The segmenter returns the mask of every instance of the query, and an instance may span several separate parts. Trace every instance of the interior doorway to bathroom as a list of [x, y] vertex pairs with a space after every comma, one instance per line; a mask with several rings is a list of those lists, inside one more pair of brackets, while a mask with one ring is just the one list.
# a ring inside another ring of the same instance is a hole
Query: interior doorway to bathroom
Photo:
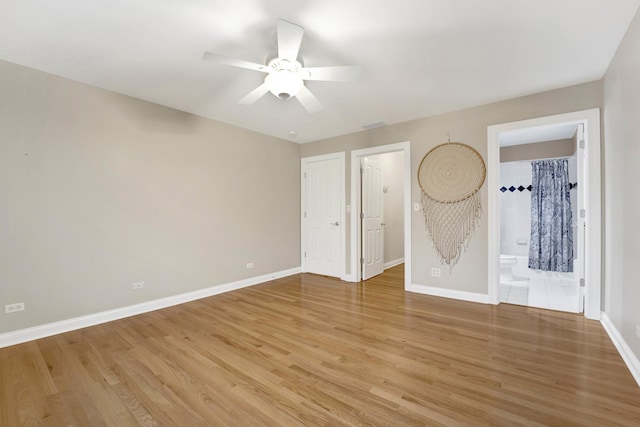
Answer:
[[[579, 217], [583, 209], [584, 197], [581, 193], [584, 169], [584, 149], [580, 149], [580, 142], [584, 140], [583, 124], [569, 123], [542, 130], [533, 127], [526, 132], [506, 132], [500, 135], [500, 193], [499, 197], [500, 213], [500, 277], [499, 294], [500, 302], [577, 313], [583, 311], [583, 293], [580, 284], [584, 276], [583, 264], [584, 256], [584, 220]], [[544, 259], [545, 265], [553, 260], [553, 268], [539, 266], [540, 262], [530, 262], [541, 248], [535, 242], [539, 233], [532, 233], [532, 218], [537, 227], [539, 214], [554, 221], [552, 231], [558, 235], [544, 236], [543, 241], [555, 243], [562, 249], [549, 259]], [[550, 172], [548, 183], [557, 188], [559, 183], [562, 190], [558, 196], [563, 206], [545, 202], [545, 206], [556, 206], [559, 212], [547, 215], [538, 208], [541, 204], [539, 186], [534, 180], [540, 177], [539, 173], [532, 174], [533, 167]]]
[[[587, 110], [491, 126], [488, 127], [487, 164], [488, 206], [488, 279], [489, 302], [496, 304], [500, 304], [500, 258], [502, 238], [501, 233], [501, 213], [500, 196], [504, 194], [500, 190], [500, 150], [501, 140], [512, 138], [523, 138], [522, 143], [531, 141], [530, 134], [537, 134], [538, 142], [565, 139], [556, 136], [541, 138], [540, 134], [557, 132], [560, 128], [581, 125], [584, 135], [576, 140], [578, 156], [583, 155], [583, 162], [578, 161], [576, 167], [579, 176], [577, 190], [582, 197], [576, 210], [578, 223], [576, 227], [577, 245], [581, 247], [576, 248], [580, 265], [574, 266], [583, 277], [577, 281], [582, 290], [582, 301], [585, 317], [592, 319], [600, 319], [601, 311], [602, 290], [601, 277], [602, 271], [601, 204], [600, 137], [600, 109]], [[523, 243], [520, 236], [510, 242], [518, 247], [518, 242]], [[529, 214], [523, 221], [531, 220]], [[521, 184], [512, 185], [517, 189]]]

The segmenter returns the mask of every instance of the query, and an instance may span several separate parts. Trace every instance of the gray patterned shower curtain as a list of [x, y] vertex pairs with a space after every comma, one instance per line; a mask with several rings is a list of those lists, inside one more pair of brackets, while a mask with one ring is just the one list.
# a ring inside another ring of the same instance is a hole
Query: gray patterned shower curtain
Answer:
[[568, 159], [558, 159], [554, 160], [532, 161], [531, 221], [531, 235], [528, 267], [546, 271], [573, 272], [573, 236], [568, 165]]

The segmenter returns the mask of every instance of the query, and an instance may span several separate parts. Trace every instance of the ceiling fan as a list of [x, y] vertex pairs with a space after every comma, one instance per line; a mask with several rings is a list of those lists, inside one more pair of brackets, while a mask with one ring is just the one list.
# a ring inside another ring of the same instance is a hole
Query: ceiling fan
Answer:
[[266, 73], [264, 83], [239, 100], [240, 104], [251, 105], [268, 92], [283, 100], [296, 97], [309, 113], [314, 113], [322, 108], [322, 104], [304, 84], [304, 80], [333, 81], [348, 81], [357, 78], [360, 72], [360, 67], [354, 66], [304, 67], [302, 61], [298, 56], [304, 31], [302, 27], [283, 20], [277, 20], [277, 57], [269, 60], [266, 65], [228, 57], [210, 52], [206, 52], [202, 55], [204, 60]]

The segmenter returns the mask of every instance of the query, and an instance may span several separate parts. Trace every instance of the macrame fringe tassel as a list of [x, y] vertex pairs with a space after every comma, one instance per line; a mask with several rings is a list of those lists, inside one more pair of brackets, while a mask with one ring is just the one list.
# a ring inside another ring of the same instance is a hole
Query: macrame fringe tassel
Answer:
[[450, 270], [458, 261], [462, 253], [468, 246], [471, 237], [479, 221], [482, 211], [480, 195], [479, 191], [466, 199], [455, 203], [442, 203], [429, 198], [423, 190], [421, 196], [426, 228], [437, 252], [441, 259], [441, 263], [447, 265]]

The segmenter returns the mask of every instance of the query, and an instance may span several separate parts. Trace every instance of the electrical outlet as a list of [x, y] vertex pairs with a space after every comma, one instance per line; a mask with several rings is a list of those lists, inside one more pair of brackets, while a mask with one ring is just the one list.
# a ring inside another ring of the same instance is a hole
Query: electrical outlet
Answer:
[[18, 303], [10, 304], [5, 305], [5, 313], [12, 313], [25, 310], [25, 304], [22, 302]]
[[415, 212], [419, 212], [420, 211], [422, 207], [421, 208], [421, 204], [416, 202], [413, 207]]
[[246, 267], [247, 269], [251, 269], [254, 268], [254, 263], [252, 262], [248, 263], [247, 262]]
[[431, 271], [431, 276], [434, 277], [441, 277], [441, 269], [439, 268], [432, 268]]
[[131, 287], [134, 290], [138, 290], [144, 288], [145, 284], [144, 282], [136, 282], [132, 284]]

